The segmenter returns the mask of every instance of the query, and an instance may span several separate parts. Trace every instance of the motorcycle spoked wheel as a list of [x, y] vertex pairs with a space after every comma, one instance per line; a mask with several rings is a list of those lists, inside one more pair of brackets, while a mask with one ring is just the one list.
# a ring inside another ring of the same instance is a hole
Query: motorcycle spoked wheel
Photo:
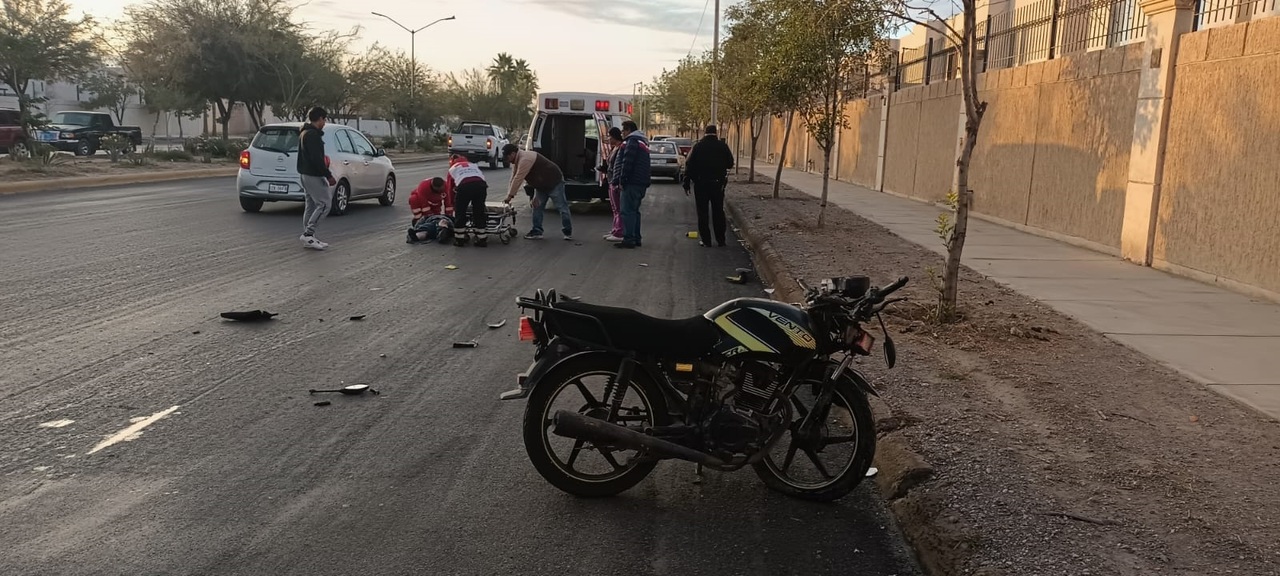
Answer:
[[[567, 493], [582, 497], [601, 497], [617, 495], [641, 482], [656, 467], [656, 460], [637, 460], [638, 451], [595, 446], [592, 442], [562, 437], [551, 433], [552, 418], [557, 410], [575, 411], [608, 421], [608, 405], [603, 393], [609, 381], [616, 378], [621, 360], [607, 355], [592, 355], [564, 363], [545, 376], [528, 397], [522, 431], [526, 451], [536, 470], [552, 485]], [[629, 382], [625, 383], [622, 407], [613, 423], [631, 427], [668, 425], [670, 419], [661, 389], [637, 366]]]
[[856, 488], [864, 478], [874, 457], [876, 440], [874, 419], [865, 395], [851, 382], [842, 378], [835, 383], [835, 389], [827, 419], [808, 437], [802, 437], [797, 433], [800, 423], [814, 406], [820, 382], [808, 381], [801, 384], [789, 400], [791, 405], [791, 423], [764, 459], [752, 465], [756, 474], [771, 489], [795, 498], [812, 501], [827, 502], [842, 498]]

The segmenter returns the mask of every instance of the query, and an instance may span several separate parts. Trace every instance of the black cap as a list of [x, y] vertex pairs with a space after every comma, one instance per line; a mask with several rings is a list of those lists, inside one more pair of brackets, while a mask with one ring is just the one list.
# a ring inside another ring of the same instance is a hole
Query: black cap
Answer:
[[612, 138], [619, 140], [623, 139], [621, 131], [618, 127], [611, 127], [608, 132], [609, 136]]
[[716, 134], [717, 132], [717, 127], [714, 125], [707, 125], [705, 129], [705, 133], [708, 134]]
[[324, 108], [316, 106], [310, 109], [307, 116], [310, 122], [315, 122], [323, 118], [326, 119], [328, 118], [328, 113]]
[[519, 147], [515, 144], [508, 143], [504, 146], [502, 150], [502, 154], [504, 157], [519, 151]]

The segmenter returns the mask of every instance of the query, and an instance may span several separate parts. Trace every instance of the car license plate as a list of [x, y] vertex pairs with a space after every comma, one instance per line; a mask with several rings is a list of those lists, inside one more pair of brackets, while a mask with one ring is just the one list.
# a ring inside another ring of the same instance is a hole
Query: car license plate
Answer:
[[288, 186], [284, 184], [268, 184], [268, 191], [271, 193], [277, 193], [284, 194], [288, 193]]
[[48, 131], [42, 131], [37, 134], [37, 140], [41, 142], [53, 142], [57, 140], [57, 133]]

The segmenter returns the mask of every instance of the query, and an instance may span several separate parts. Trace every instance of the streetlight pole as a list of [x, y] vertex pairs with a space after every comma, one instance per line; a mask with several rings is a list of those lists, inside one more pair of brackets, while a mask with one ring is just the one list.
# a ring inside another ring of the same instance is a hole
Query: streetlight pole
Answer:
[[[637, 89], [639, 89], [639, 93], [643, 98], [643, 90], [644, 82], [637, 82], [633, 84], [632, 102], [633, 108], [636, 103]], [[645, 116], [642, 115], [640, 130], [647, 130]], [[643, 102], [639, 107], [643, 108]]]
[[[372, 15], [378, 16], [388, 20], [410, 33], [411, 37], [411, 68], [412, 80], [410, 83], [410, 97], [411, 105], [416, 104], [415, 92], [416, 86], [416, 33], [420, 32], [433, 25], [443, 21], [453, 20], [457, 17], [453, 16], [438, 19], [426, 25], [416, 29], [410, 29], [389, 16], [376, 12], [371, 12]], [[410, 125], [415, 141], [417, 140], [416, 127], [416, 123], [411, 115]]]
[[711, 101], [710, 105], [711, 117], [711, 125], [718, 125], [718, 64], [719, 50], [720, 14], [720, 0], [715, 0], [715, 14], [713, 32], [713, 54], [711, 88]]

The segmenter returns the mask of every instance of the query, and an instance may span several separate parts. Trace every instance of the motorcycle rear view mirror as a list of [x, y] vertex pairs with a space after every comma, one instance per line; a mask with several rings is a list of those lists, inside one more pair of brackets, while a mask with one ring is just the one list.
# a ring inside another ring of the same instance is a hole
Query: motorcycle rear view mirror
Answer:
[[346, 395], [360, 395], [370, 390], [370, 386], [366, 384], [357, 384], [355, 385], [350, 385], [339, 389], [323, 390], [319, 390], [315, 389], [309, 390], [309, 394], [324, 393], [340, 393]]
[[883, 349], [887, 366], [890, 368], [894, 367], [896, 363], [896, 346], [894, 341], [890, 335], [886, 332], [885, 335], [885, 340], [883, 344]]

